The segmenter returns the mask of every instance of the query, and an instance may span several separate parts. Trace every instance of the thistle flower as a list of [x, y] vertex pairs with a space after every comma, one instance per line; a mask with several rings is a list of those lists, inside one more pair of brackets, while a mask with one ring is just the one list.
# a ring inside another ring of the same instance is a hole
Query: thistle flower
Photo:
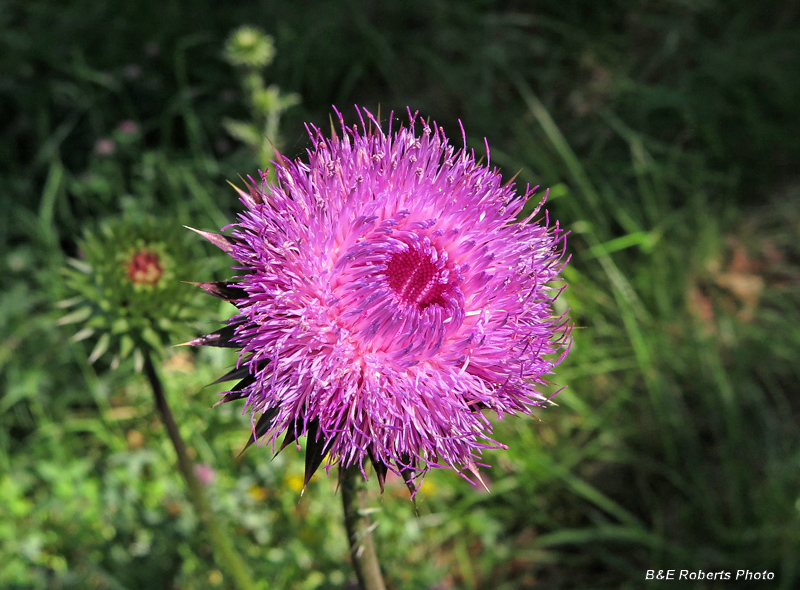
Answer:
[[74, 296], [59, 303], [59, 307], [70, 310], [58, 323], [63, 324], [79, 324], [81, 328], [72, 339], [77, 341], [95, 337], [96, 342], [89, 358], [91, 363], [109, 351], [113, 354], [112, 367], [133, 353], [139, 366], [143, 349], [157, 352], [166, 345], [180, 341], [188, 322], [197, 318], [204, 305], [189, 286], [179, 281], [196, 270], [196, 264], [190, 253], [185, 239], [170, 229], [172, 224], [145, 217], [137, 217], [128, 212], [128, 219], [118, 218], [105, 221], [95, 231], [89, 230], [78, 244], [81, 258], [69, 260], [70, 268], [65, 269], [66, 281]]
[[482, 449], [506, 447], [490, 438], [491, 424], [482, 411], [491, 409], [500, 417], [547, 404], [539, 388], [568, 350], [571, 323], [553, 314], [552, 303], [561, 288], [552, 285], [561, 270], [565, 234], [556, 223], [552, 228], [531, 219], [515, 220], [535, 189], [517, 195], [513, 184], [502, 184], [499, 172], [477, 162], [473, 151], [451, 147], [441, 127], [428, 125], [409, 112], [410, 126], [384, 132], [376, 119], [364, 109], [360, 126], [346, 127], [340, 114], [341, 136], [326, 137], [316, 126], [307, 127], [313, 145], [304, 161], [277, 157], [277, 183], [250, 180], [249, 192], [238, 190], [246, 210], [239, 215], [231, 236], [199, 232], [233, 257], [241, 274], [232, 282], [200, 284], [209, 292], [235, 304], [239, 310], [226, 327], [192, 342], [196, 345], [241, 347], [238, 366], [219, 381], [241, 379], [218, 403], [244, 398], [253, 415], [253, 438], [274, 447], [283, 432], [281, 449], [306, 434], [306, 483], [322, 463], [363, 466], [369, 458], [382, 488], [388, 470], [401, 474], [414, 492], [411, 480], [438, 466], [476, 471]]

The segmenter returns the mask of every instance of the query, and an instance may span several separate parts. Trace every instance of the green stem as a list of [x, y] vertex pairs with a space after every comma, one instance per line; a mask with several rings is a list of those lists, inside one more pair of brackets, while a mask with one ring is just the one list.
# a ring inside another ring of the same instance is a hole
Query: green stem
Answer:
[[214, 515], [204, 489], [195, 472], [193, 463], [188, 454], [186, 445], [180, 433], [165, 396], [163, 385], [158, 375], [148, 352], [144, 352], [144, 371], [152, 389], [156, 407], [178, 457], [178, 467], [187, 485], [190, 499], [202, 522], [205, 527], [217, 561], [230, 578], [237, 590], [255, 590], [256, 588], [246, 565], [237, 552], [231, 539], [226, 530]]
[[375, 549], [367, 504], [367, 495], [366, 482], [358, 466], [353, 466], [346, 468], [340, 467], [339, 473], [340, 477], [339, 481], [343, 499], [344, 515], [345, 522], [353, 565], [358, 579], [360, 590], [385, 590], [385, 585], [381, 574], [380, 567]]

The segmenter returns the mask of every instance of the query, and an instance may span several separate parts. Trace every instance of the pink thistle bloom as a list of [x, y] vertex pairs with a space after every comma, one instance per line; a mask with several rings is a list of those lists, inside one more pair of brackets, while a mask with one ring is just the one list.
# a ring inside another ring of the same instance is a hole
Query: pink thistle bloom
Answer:
[[247, 211], [240, 214], [231, 237], [199, 232], [233, 256], [241, 273], [234, 283], [200, 283], [204, 289], [235, 304], [240, 311], [224, 328], [191, 343], [241, 347], [239, 366], [222, 379], [244, 379], [221, 400], [246, 399], [246, 409], [262, 415], [253, 427], [253, 438], [275, 446], [280, 433], [285, 433], [281, 449], [307, 433], [306, 482], [323, 462], [362, 466], [369, 457], [382, 487], [388, 470], [402, 474], [413, 491], [412, 479], [435, 467], [467, 468], [477, 475], [476, 462], [484, 448], [507, 448], [489, 437], [492, 425], [482, 411], [491, 409], [499, 416], [527, 412], [548, 402], [539, 389], [569, 350], [571, 322], [553, 313], [552, 302], [562, 288], [553, 286], [563, 266], [564, 230], [534, 221], [516, 219], [535, 188], [518, 195], [513, 184], [503, 184], [498, 170], [476, 162], [474, 151], [450, 146], [443, 130], [410, 114], [410, 126], [385, 132], [369, 112], [359, 126], [346, 127], [340, 114], [341, 136], [325, 137], [317, 127], [307, 127], [313, 144], [304, 161], [277, 157], [277, 184], [251, 181], [249, 192], [239, 191]]
[[194, 470], [195, 474], [200, 481], [202, 485], [207, 486], [211, 485], [215, 481], [216, 477], [216, 473], [212, 466], [206, 463], [202, 463], [194, 465]]
[[109, 156], [114, 154], [116, 150], [116, 143], [112, 140], [108, 138], [102, 138], [96, 141], [94, 148], [95, 153], [101, 156]]
[[135, 134], [139, 132], [139, 124], [132, 120], [122, 120], [118, 126], [118, 130], [122, 133], [126, 135], [131, 135]]

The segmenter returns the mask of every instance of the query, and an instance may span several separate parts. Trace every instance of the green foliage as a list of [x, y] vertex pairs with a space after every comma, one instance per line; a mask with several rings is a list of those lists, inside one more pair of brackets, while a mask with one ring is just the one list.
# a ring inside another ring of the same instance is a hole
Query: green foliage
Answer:
[[[647, 568], [774, 570], [774, 588], [798, 586], [800, 455], [796, 390], [800, 353], [798, 142], [800, 121], [796, 107], [798, 27], [789, 2], [542, 3], [512, 10], [495, 1], [374, 2], [263, 3], [218, 7], [167, 0], [130, 4], [10, 0], [0, 7], [1, 192], [0, 267], [0, 586], [11, 588], [227, 588], [188, 501], [144, 381], [131, 375], [129, 360], [113, 373], [103, 359], [87, 362], [98, 340], [73, 342], [74, 328], [56, 326], [70, 290], [61, 273], [68, 259], [101, 258], [117, 276], [123, 267], [101, 255], [102, 227], [126, 227], [137, 217], [156, 220], [158, 240], [188, 248], [190, 263], [175, 264], [175, 280], [211, 281], [227, 275], [227, 261], [180, 226], [215, 230], [232, 221], [236, 195], [224, 184], [265, 164], [265, 134], [290, 158], [308, 146], [300, 121], [325, 122], [335, 103], [349, 119], [351, 103], [400, 112], [408, 105], [443, 124], [452, 137], [462, 119], [477, 152], [488, 136], [492, 161], [519, 182], [551, 187], [547, 208], [570, 230], [568, 288], [557, 302], [577, 320], [573, 350], [554, 380], [568, 386], [537, 419], [507, 418], [496, 423], [496, 436], [511, 448], [486, 454], [488, 494], [444, 470], [430, 475], [418, 496], [418, 519], [401, 481], [390, 479], [383, 499], [374, 491], [377, 546], [393, 588], [487, 589], [660, 587], [643, 581]], [[272, 461], [270, 449], [254, 446], [238, 461], [250, 424], [232, 403], [210, 410], [220, 386], [206, 387], [236, 361], [227, 351], [166, 351], [163, 370], [168, 396], [196, 461], [213, 474], [207, 488], [215, 510], [235, 528], [237, 547], [266, 588], [341, 588], [352, 582], [335, 481], [318, 473], [301, 499], [303, 460], [290, 447]], [[231, 314], [231, 307], [208, 298], [204, 333]], [[87, 229], [95, 233], [95, 246], [78, 246]]]

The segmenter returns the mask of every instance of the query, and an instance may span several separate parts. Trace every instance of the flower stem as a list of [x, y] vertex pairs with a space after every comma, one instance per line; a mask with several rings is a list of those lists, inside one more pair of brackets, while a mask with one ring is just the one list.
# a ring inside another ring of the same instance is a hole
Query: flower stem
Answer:
[[144, 351], [144, 372], [152, 389], [156, 407], [178, 457], [178, 467], [187, 485], [189, 497], [205, 528], [216, 559], [238, 590], [255, 590], [256, 588], [246, 565], [237, 552], [231, 539], [226, 530], [214, 515], [204, 489], [195, 472], [193, 463], [188, 454], [186, 445], [180, 433], [165, 396], [163, 385], [156, 371], [149, 353]]
[[369, 514], [367, 510], [367, 495], [366, 482], [358, 466], [352, 466], [345, 468], [340, 466], [339, 479], [343, 502], [345, 522], [353, 565], [358, 579], [360, 590], [385, 590], [385, 586], [382, 576], [374, 544]]

